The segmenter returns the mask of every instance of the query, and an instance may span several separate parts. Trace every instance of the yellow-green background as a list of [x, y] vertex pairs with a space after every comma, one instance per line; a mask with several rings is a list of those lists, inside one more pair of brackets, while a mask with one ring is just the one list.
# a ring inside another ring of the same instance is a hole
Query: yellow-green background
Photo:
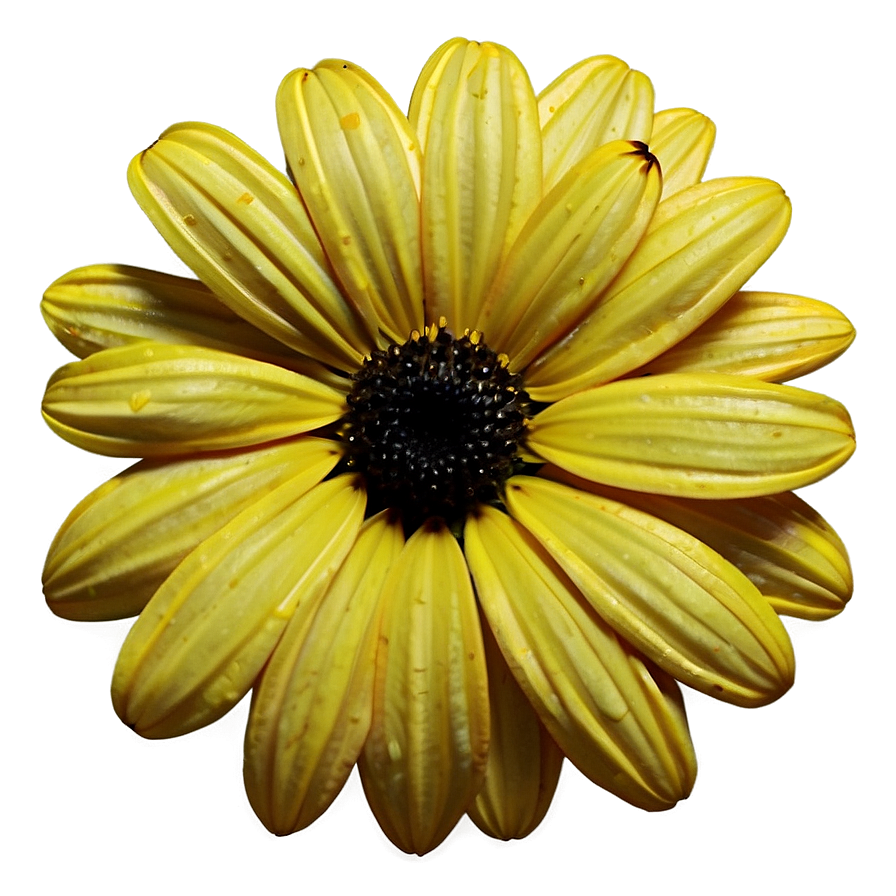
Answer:
[[[18, 4], [5, 15], [2, 213], [3, 555], [7, 570], [2, 605], [2, 739], [4, 849], [0, 885], [8, 893], [427, 893], [691, 893], [884, 893], [892, 883], [892, 679], [894, 579], [892, 449], [894, 318], [891, 139], [892, 78], [880, 3], [854, 0], [827, 14], [820, 5], [764, 0], [732, 6], [698, 0], [611, 2], [493, 0], [320, 2], [158, 0], [136, 4], [88, 1]], [[507, 845], [487, 839], [465, 820], [440, 849], [421, 860], [399, 854], [379, 832], [354, 777], [330, 811], [308, 831], [277, 841], [256, 821], [243, 794], [240, 759], [246, 703], [212, 727], [176, 741], [144, 742], [119, 723], [107, 697], [112, 665], [129, 623], [77, 624], [53, 618], [41, 600], [39, 577], [45, 548], [70, 507], [123, 463], [90, 456], [54, 438], [37, 411], [45, 380], [68, 356], [43, 327], [37, 307], [42, 289], [61, 273], [88, 262], [124, 262], [181, 273], [179, 264], [128, 195], [126, 162], [174, 121], [199, 119], [226, 126], [277, 163], [282, 159], [274, 116], [274, 91], [286, 71], [331, 55], [349, 58], [370, 70], [404, 106], [424, 59], [441, 41], [456, 34], [506, 43], [522, 58], [537, 90], [580, 57], [611, 52], [652, 77], [659, 107], [692, 106], [712, 117], [719, 130], [707, 176], [760, 175], [782, 182], [795, 205], [790, 234], [750, 286], [811, 296], [840, 306], [860, 331], [854, 347], [837, 363], [799, 383], [842, 399], [853, 412], [860, 447], [845, 470], [802, 493], [837, 527], [851, 550], [856, 572], [856, 597], [841, 617], [823, 625], [788, 620], [797, 655], [797, 685], [782, 701], [761, 710], [743, 710], [688, 692], [688, 709], [701, 770], [692, 798], [667, 814], [645, 815], [595, 788], [567, 764], [548, 819], [527, 841]]]

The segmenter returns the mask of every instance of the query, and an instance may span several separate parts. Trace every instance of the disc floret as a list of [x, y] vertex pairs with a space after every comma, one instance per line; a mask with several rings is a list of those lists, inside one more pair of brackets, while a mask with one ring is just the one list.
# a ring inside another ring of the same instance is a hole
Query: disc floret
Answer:
[[366, 475], [370, 512], [389, 507], [401, 511], [408, 526], [415, 527], [427, 517], [438, 516], [453, 524], [479, 502], [499, 502], [503, 483], [522, 463], [517, 449], [527, 422], [529, 401], [519, 376], [509, 371], [507, 358], [488, 347], [478, 331], [466, 331], [459, 339], [452, 336], [444, 318], [423, 333], [414, 330], [407, 341], [373, 352], [353, 376], [353, 388], [348, 398], [349, 409], [342, 434], [347, 446], [347, 465]]

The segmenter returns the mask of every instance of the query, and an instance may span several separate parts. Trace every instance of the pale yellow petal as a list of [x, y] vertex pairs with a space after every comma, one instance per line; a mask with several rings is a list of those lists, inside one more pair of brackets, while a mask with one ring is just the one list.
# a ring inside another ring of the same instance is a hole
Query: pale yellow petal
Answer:
[[669, 374], [620, 381], [582, 392], [549, 406], [529, 423], [527, 447], [542, 458], [590, 481], [646, 492], [701, 498], [735, 498], [771, 494], [807, 485], [831, 473], [850, 457], [855, 447], [855, 437], [847, 410], [838, 402], [823, 395], [787, 386], [719, 374]]
[[846, 549], [836, 532], [817, 512], [791, 492], [756, 498], [712, 501], [669, 497], [621, 490], [592, 484], [554, 468], [548, 468], [541, 473], [584, 490], [591, 490], [660, 518], [690, 533], [731, 562], [750, 579], [778, 613], [814, 620], [828, 619], [841, 612], [852, 595], [853, 578]]
[[400, 521], [390, 519], [387, 512], [368, 520], [313, 616], [296, 614], [287, 626], [254, 692], [245, 743], [244, 779], [250, 803], [267, 828], [280, 836], [306, 827], [327, 809], [346, 781], [360, 753], [368, 733], [372, 711], [374, 664], [379, 632], [379, 613], [382, 584], [405, 542]]
[[465, 545], [480, 601], [505, 659], [542, 720], [567, 757], [594, 782], [631, 803], [647, 810], [663, 810], [689, 794], [695, 775], [695, 761], [678, 687], [662, 673], [652, 677], [641, 660], [586, 603], [577, 589], [529, 533], [500, 511], [485, 506], [466, 523]]
[[491, 292], [478, 324], [490, 343], [509, 355], [512, 369], [521, 371], [543, 350], [569, 333], [593, 306], [595, 300], [615, 276], [642, 237], [658, 202], [662, 183], [657, 164], [644, 145], [618, 140], [595, 150], [576, 165], [540, 203], [515, 242]]
[[403, 342], [412, 330], [424, 327], [420, 238], [420, 155], [417, 139], [406, 118], [381, 86], [366, 71], [341, 60], [326, 60], [312, 70], [298, 69], [284, 79], [277, 96], [278, 123], [290, 170], [323, 245], [347, 293], [372, 327], [374, 337], [382, 334], [386, 342]]
[[788, 636], [777, 616], [752, 583], [730, 563], [689, 534], [643, 512], [611, 500], [539, 478], [515, 477], [507, 483], [506, 502], [511, 513], [542, 543], [579, 588], [594, 608], [620, 635], [659, 666], [683, 682], [711, 696], [742, 706], [763, 705], [779, 697], [793, 684], [794, 660]]
[[753, 178], [732, 178], [700, 183], [661, 202], [643, 239], [608, 290], [600, 297], [594, 311], [571, 336], [555, 345], [530, 367], [526, 375], [526, 388], [537, 401], [554, 401], [573, 392], [615, 379], [642, 365], [681, 340], [712, 315], [730, 298], [772, 253], [785, 234], [790, 218], [790, 203], [777, 183]]
[[383, 616], [376, 667], [372, 726], [359, 765], [366, 796], [383, 831], [402, 851], [421, 854], [432, 850], [446, 837], [469, 806], [481, 786], [488, 751], [489, 717], [486, 669], [479, 618], [465, 559], [454, 537], [444, 524], [433, 518], [411, 536], [385, 583]]
[[177, 736], [211, 723], [231, 709], [251, 687], [292, 616], [311, 614], [355, 540], [363, 516], [366, 493], [353, 475], [325, 481], [308, 492], [301, 474], [256, 502], [191, 552], [153, 597], [132, 628], [119, 655], [112, 683], [113, 705], [121, 719], [141, 735], [152, 738]]
[[736, 294], [704, 324], [680, 342], [639, 369], [638, 374], [673, 372], [717, 372], [753, 377], [767, 381], [780, 382], [807, 374], [834, 360], [850, 346], [855, 336], [855, 330], [847, 318], [833, 306], [816, 300], [787, 294], [743, 291]]
[[715, 126], [709, 118], [691, 109], [677, 108], [656, 112], [653, 121], [653, 128], [649, 143], [651, 151], [659, 159], [663, 176], [663, 199], [697, 183], [702, 179], [715, 140]]
[[60, 529], [51, 546], [43, 572], [44, 593], [53, 612], [65, 618], [87, 620], [120, 618], [138, 614], [163, 582], [186, 555], [245, 508], [289, 479], [298, 488], [311, 488], [323, 479], [339, 459], [340, 451], [334, 441], [303, 437], [262, 448], [161, 462], [142, 461], [98, 488], [77, 505]]
[[133, 160], [127, 174], [131, 190], [143, 210], [178, 255], [221, 300], [243, 318], [295, 350], [345, 371], [354, 371], [371, 347], [370, 336], [361, 318], [343, 296], [295, 187], [247, 145], [222, 129], [199, 123], [183, 123], [168, 129], [159, 140]]
[[79, 447], [101, 454], [130, 457], [160, 456], [243, 447], [306, 432], [337, 420], [346, 410], [344, 394], [302, 375], [254, 360], [203, 348], [143, 342], [99, 352], [60, 368], [49, 381], [43, 404], [44, 419], [57, 434]]
[[599, 56], [584, 60], [567, 70], [538, 95], [538, 107], [543, 139], [543, 169], [546, 190], [554, 186], [568, 170], [598, 146], [615, 140], [648, 141], [652, 127], [654, 92], [649, 79], [640, 72], [632, 70], [622, 61], [612, 56]]
[[100, 350], [146, 340], [174, 344], [198, 345], [229, 352], [279, 365], [344, 388], [345, 379], [326, 367], [291, 350], [281, 342], [268, 336], [230, 310], [200, 281], [129, 266], [100, 264], [78, 268], [57, 279], [45, 292], [40, 309], [48, 326], [61, 343], [81, 359]]
[[409, 116], [424, 149], [422, 197], [423, 259], [426, 293], [426, 312], [429, 322], [444, 316], [452, 333], [476, 327], [479, 311], [501, 261], [541, 196], [541, 144], [535, 97], [524, 68], [510, 51], [498, 45], [455, 39], [444, 44], [428, 62], [414, 90]]
[[503, 840], [524, 838], [540, 824], [550, 805], [561, 771], [563, 754], [540, 721], [532, 706], [516, 682], [496, 643], [489, 627], [485, 623], [483, 633], [487, 661], [491, 726], [488, 760], [483, 786], [467, 813], [477, 826], [490, 836]]

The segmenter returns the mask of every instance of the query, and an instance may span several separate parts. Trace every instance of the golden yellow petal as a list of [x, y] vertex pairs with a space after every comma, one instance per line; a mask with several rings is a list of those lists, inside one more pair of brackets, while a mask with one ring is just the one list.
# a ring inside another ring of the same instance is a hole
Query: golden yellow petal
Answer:
[[59, 436], [86, 450], [114, 456], [146, 457], [238, 448], [310, 431], [338, 419], [345, 411], [345, 397], [340, 392], [300, 374], [254, 360], [204, 348], [143, 342], [101, 351], [60, 368], [49, 381], [43, 404], [43, 415], [48, 424]]
[[847, 318], [833, 306], [816, 300], [787, 294], [743, 291], [737, 293], [703, 325], [680, 342], [639, 369], [636, 374], [675, 372], [717, 372], [753, 377], [767, 381], [780, 382], [807, 374], [834, 360], [850, 346], [855, 336], [855, 330]]
[[701, 498], [737, 498], [771, 494], [807, 485], [833, 472], [851, 456], [856, 442], [848, 412], [840, 403], [826, 396], [792, 387], [721, 374], [666, 374], [620, 381], [573, 395], [545, 409], [530, 422], [526, 443], [532, 452], [568, 471], [592, 481], [645, 492]]
[[486, 507], [466, 522], [465, 547], [483, 610], [510, 669], [563, 752], [591, 780], [630, 803], [649, 810], [667, 809], [689, 794], [697, 768], [677, 685], [661, 672], [652, 677], [641, 660], [587, 604], [577, 589], [537, 541], [513, 520], [497, 510]]
[[277, 96], [278, 123], [290, 170], [323, 245], [347, 293], [371, 327], [374, 338], [381, 332], [388, 341], [404, 342], [411, 330], [424, 327], [420, 238], [420, 154], [415, 133], [388, 93], [364, 70], [343, 60], [326, 60], [312, 70], [298, 69], [284, 79]]
[[660, 496], [598, 486], [554, 468], [545, 468], [541, 474], [642, 510], [690, 533], [731, 562], [750, 579], [778, 613], [814, 620], [823, 620], [839, 614], [852, 595], [853, 579], [847, 552], [837, 533], [814, 509], [791, 492], [756, 498], [711, 501]]
[[524, 838], [538, 826], [546, 814], [555, 791], [562, 765], [563, 753], [548, 733], [514, 678], [496, 643], [488, 625], [483, 624], [483, 636], [487, 662], [491, 727], [488, 761], [483, 785], [467, 813], [477, 826], [490, 836], [503, 840]]
[[305, 477], [300, 475], [257, 501], [191, 552], [156, 593], [130, 631], [119, 656], [112, 682], [112, 701], [119, 718], [143, 736], [153, 738], [178, 736], [213, 722], [230, 710], [248, 692], [291, 617], [311, 615], [354, 541], [362, 521], [366, 496], [355, 476], [340, 476], [306, 491]]
[[581, 590], [593, 607], [619, 634], [669, 674], [711, 696], [742, 706], [759, 706], [779, 698], [793, 683], [794, 659], [788, 636], [777, 616], [752, 583], [730, 563], [689, 534], [643, 512], [611, 500], [539, 478], [515, 477], [507, 483], [506, 502], [511, 513], [540, 541]]
[[290, 478], [297, 487], [313, 488], [333, 467], [341, 454], [333, 441], [304, 437], [259, 449], [160, 462], [142, 461], [109, 481], [81, 501], [64, 522], [51, 546], [43, 572], [44, 593], [53, 612], [65, 618], [84, 620], [124, 618], [139, 613], [165, 579], [189, 552], [247, 507]]
[[422, 196], [423, 257], [427, 320], [436, 321], [443, 315], [453, 333], [476, 327], [480, 308], [503, 258], [541, 196], [541, 144], [535, 97], [524, 68], [510, 51], [500, 45], [455, 39], [444, 44], [427, 63], [414, 89], [409, 116], [424, 149]]
[[543, 165], [545, 189], [550, 189], [578, 162], [597, 147], [615, 140], [648, 141], [652, 125], [654, 92], [649, 79], [640, 72], [632, 70], [622, 61], [612, 56], [599, 56], [583, 60], [564, 72], [538, 95], [538, 107], [543, 139]]
[[486, 667], [479, 619], [466, 562], [454, 536], [442, 522], [433, 518], [412, 535], [390, 573], [383, 588], [384, 604], [377, 661], [372, 725], [359, 765], [365, 793], [379, 824], [390, 840], [405, 852], [423, 854], [436, 847], [454, 827], [481, 787], [488, 752], [489, 716]]
[[244, 320], [219, 301], [209, 289], [199, 281], [129, 266], [100, 264], [78, 268], [57, 279], [45, 292], [40, 308], [46, 323], [60, 342], [74, 354], [82, 358], [101, 350], [145, 340], [174, 344], [198, 345], [249, 357], [288, 368], [344, 389], [346, 380], [324, 366], [291, 350]]
[[653, 121], [653, 129], [649, 142], [652, 153], [659, 159], [663, 176], [663, 199], [699, 182], [703, 175], [715, 140], [715, 126], [709, 118], [691, 109], [677, 108], [656, 112]]
[[149, 148], [134, 158], [128, 172], [129, 185], [138, 203], [175, 252], [225, 304], [261, 330], [303, 354], [346, 371], [354, 371], [371, 346], [369, 334], [361, 318], [342, 295], [304, 207], [293, 185], [252, 149], [225, 130], [201, 123], [184, 123], [170, 128]]
[[347, 779], [361, 751], [369, 729], [372, 710], [374, 664], [379, 631], [379, 609], [383, 581], [405, 543], [401, 524], [382, 514], [367, 521], [359, 532], [358, 538], [313, 615], [296, 614], [286, 628], [254, 691], [245, 744], [244, 779], [249, 801], [266, 828], [279, 835], [287, 834], [308, 826], [327, 809]]
[[492, 343], [509, 355], [512, 369], [522, 370], [547, 347], [567, 335], [591, 309], [597, 296], [604, 290], [632, 252], [650, 222], [661, 191], [659, 167], [644, 145], [616, 140], [595, 150], [572, 168], [538, 206], [514, 244], [494, 286], [477, 324]]
[[661, 202], [645, 235], [622, 270], [575, 333], [546, 352], [526, 371], [526, 388], [536, 401], [553, 401], [580, 390], [609, 381], [630, 372], [680, 341], [719, 309], [765, 261], [781, 241], [790, 220], [790, 203], [778, 184], [756, 178], [732, 178], [700, 183]]

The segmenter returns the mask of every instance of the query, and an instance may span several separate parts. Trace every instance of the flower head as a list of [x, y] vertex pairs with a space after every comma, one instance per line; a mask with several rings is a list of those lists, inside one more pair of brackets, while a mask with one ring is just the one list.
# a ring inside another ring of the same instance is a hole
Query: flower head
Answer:
[[132, 161], [128, 179], [137, 201], [198, 281], [112, 264], [77, 269], [50, 286], [42, 308], [52, 330], [81, 360], [64, 366], [49, 380], [43, 414], [56, 433], [88, 451], [143, 459], [81, 501], [56, 535], [44, 572], [45, 593], [54, 612], [76, 620], [137, 616], [113, 674], [113, 702], [121, 719], [147, 738], [181, 735], [217, 720], [252, 689], [244, 763], [248, 797], [265, 826], [282, 835], [309, 825], [334, 799], [357, 761], [371, 807], [387, 836], [404, 851], [424, 853], [440, 843], [464, 813], [496, 838], [524, 837], [546, 812], [565, 756], [599, 786], [646, 810], [667, 809], [690, 793], [696, 769], [679, 682], [731, 703], [750, 707], [776, 700], [792, 683], [795, 660], [778, 612], [819, 619], [839, 613], [852, 591], [846, 551], [829, 525], [790, 491], [827, 475], [849, 458], [855, 442], [846, 410], [830, 398], [780, 383], [826, 364], [850, 345], [853, 329], [837, 310], [809, 298], [740, 290], [777, 246], [789, 224], [789, 203], [778, 184], [753, 177], [701, 181], [715, 132], [709, 119], [687, 108], [654, 113], [651, 82], [611, 56], [574, 65], [536, 96], [519, 61], [504, 47], [455, 39], [441, 46], [423, 68], [406, 118], [374, 79], [348, 62], [329, 60], [286, 76], [276, 99], [289, 179], [228, 132], [202, 123], [177, 124]]

